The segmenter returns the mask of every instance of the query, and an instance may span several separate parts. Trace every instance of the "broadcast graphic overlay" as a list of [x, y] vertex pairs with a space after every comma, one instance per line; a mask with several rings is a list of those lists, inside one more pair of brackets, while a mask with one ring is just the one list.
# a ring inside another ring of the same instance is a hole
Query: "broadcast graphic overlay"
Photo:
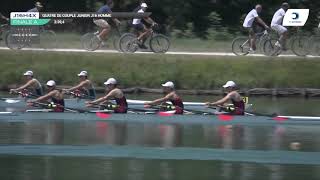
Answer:
[[140, 13], [124, 12], [119, 13], [115, 12], [111, 13], [81, 12], [69, 13], [71, 12], [10, 12], [10, 43], [19, 45], [30, 44], [36, 44], [40, 43], [41, 32], [45, 26], [51, 23], [57, 25], [61, 25], [70, 22], [74, 19], [84, 18], [95, 19], [122, 18], [143, 18], [148, 17], [152, 14], [148, 12], [144, 13]]

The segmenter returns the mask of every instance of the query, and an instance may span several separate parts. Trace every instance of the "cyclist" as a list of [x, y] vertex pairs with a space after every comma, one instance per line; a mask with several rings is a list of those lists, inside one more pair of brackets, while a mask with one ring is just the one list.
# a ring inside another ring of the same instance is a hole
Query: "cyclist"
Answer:
[[256, 31], [256, 27], [258, 24], [262, 26], [266, 29], [271, 29], [266, 24], [259, 16], [258, 14], [261, 13], [262, 9], [262, 5], [258, 4], [255, 7], [255, 9], [252, 9], [247, 15], [244, 21], [243, 26], [243, 27], [247, 29], [249, 33], [249, 40], [250, 48], [249, 53], [254, 53], [256, 49], [256, 34], [255, 36]]
[[283, 3], [280, 9], [276, 11], [272, 19], [271, 26], [271, 28], [277, 32], [280, 36], [279, 41], [277, 41], [275, 45], [278, 47], [280, 48], [278, 49], [286, 50], [286, 41], [288, 32], [287, 28], [282, 25], [284, 16], [285, 16], [286, 12], [289, 8], [289, 4], [286, 2], [284, 3]]
[[[94, 19], [94, 23], [99, 27], [103, 29], [102, 30], [97, 36], [98, 39], [100, 40], [102, 45], [103, 45], [102, 41], [106, 39], [108, 36], [111, 30], [111, 27], [108, 22], [104, 19]], [[111, 8], [112, 8], [114, 4], [112, 0], [107, 0], [105, 5], [104, 5], [96, 12], [99, 13], [112, 13]], [[121, 23], [118, 19], [114, 18], [112, 18], [113, 22], [117, 25], [119, 25]]]
[[[4, 15], [0, 13], [0, 19], [2, 19], [6, 21], [9, 21], [9, 18], [5, 17]], [[1, 27], [0, 29], [0, 40], [2, 40], [2, 35], [3, 31]], [[1, 26], [1, 22], [0, 24]]]
[[27, 11], [28, 12], [39, 12], [43, 10], [43, 6], [40, 2], [36, 2], [35, 5], [35, 7]]
[[[138, 35], [138, 41], [140, 42], [139, 47], [143, 49], [147, 49], [147, 48], [144, 44], [144, 43], [149, 35], [150, 31], [148, 31], [148, 30], [144, 24], [142, 23], [141, 18], [134, 18], [132, 22], [132, 24], [133, 28], [137, 31]], [[137, 12], [138, 13], [142, 13], [146, 12], [146, 11], [148, 7], [146, 3], [141, 3], [140, 8]], [[153, 25], [153, 27], [156, 23], [149, 17], [144, 18], [144, 20], [148, 23]]]
[[9, 18], [5, 17], [1, 12], [0, 14], [0, 19], [2, 19], [8, 21], [9, 21]]

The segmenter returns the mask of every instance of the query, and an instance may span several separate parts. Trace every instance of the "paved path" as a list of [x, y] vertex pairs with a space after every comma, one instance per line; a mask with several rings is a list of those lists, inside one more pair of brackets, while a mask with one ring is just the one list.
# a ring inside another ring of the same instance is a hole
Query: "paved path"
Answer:
[[[77, 52], [96, 53], [122, 53], [115, 50], [101, 50], [91, 51], [87, 51], [83, 49], [50, 49], [30, 48], [24, 48], [23, 51], [38, 51], [57, 52]], [[196, 52], [176, 51], [170, 51], [165, 54], [174, 55], [188, 55], [207, 56], [236, 56], [232, 53], [222, 52]], [[262, 54], [251, 54], [247, 56], [258, 57], [264, 57], [264, 55]], [[280, 57], [289, 57], [287, 58], [297, 57], [296, 55], [292, 55], [289, 54], [285, 55], [280, 55]], [[135, 52], [138, 54], [152, 54], [152, 52]], [[0, 47], [0, 50], [11, 50], [8, 48], [4, 47]], [[319, 56], [307, 56], [307, 58], [320, 58]]]

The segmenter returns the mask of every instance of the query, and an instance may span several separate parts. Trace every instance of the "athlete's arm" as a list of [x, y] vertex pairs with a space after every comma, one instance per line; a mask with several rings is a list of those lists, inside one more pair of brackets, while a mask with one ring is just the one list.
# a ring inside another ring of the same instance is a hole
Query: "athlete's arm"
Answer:
[[212, 106], [216, 106], [225, 104], [227, 102], [232, 98], [233, 94], [234, 93], [229, 93], [228, 95], [221, 99], [215, 102], [211, 103], [206, 103], [207, 105]]
[[269, 27], [259, 16], [255, 18], [259, 24], [260, 24], [266, 28], [267, 29], [269, 29]]
[[173, 95], [172, 93], [169, 94], [162, 98], [157, 99], [153, 101], [146, 103], [144, 104], [148, 106], [149, 105], [150, 106], [154, 105], [158, 105], [159, 104], [167, 101], [171, 99]]
[[84, 81], [80, 83], [76, 86], [69, 89], [66, 89], [66, 91], [72, 91], [82, 88], [88, 84], [88, 81]]
[[49, 99], [54, 96], [57, 92], [57, 90], [54, 90], [52, 91], [47, 94], [36, 99], [30, 102], [40, 102], [45, 101]]
[[89, 102], [86, 103], [90, 105], [97, 104], [98, 104], [102, 102], [106, 102], [105, 101], [114, 99], [117, 95], [117, 90], [113, 90], [111, 91], [106, 95], [93, 101]]
[[156, 24], [154, 20], [149, 17], [145, 17], [144, 20], [150, 24], [154, 25], [155, 24]]
[[11, 89], [10, 91], [12, 92], [13, 91], [20, 91], [29, 87], [34, 83], [35, 83], [35, 79], [28, 81], [26, 84], [20, 87], [15, 89]]

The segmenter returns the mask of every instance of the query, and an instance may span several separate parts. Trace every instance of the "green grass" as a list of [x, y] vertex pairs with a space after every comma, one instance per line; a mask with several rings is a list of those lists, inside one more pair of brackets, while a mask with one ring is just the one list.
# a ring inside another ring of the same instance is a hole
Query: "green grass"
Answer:
[[[212, 40], [192, 39], [180, 39], [172, 38], [170, 39], [171, 43], [170, 51], [203, 51], [224, 52], [231, 52], [231, 45], [232, 41], [216, 41]], [[82, 49], [81, 40], [80, 41], [81, 37], [83, 34], [75, 33], [56, 33], [57, 36], [56, 36], [58, 44], [57, 43], [57, 48], [71, 48]], [[114, 49], [112, 42], [108, 41], [106, 43], [106, 47], [102, 47], [101, 49]], [[38, 47], [35, 44], [34, 47]]]
[[36, 77], [43, 82], [52, 79], [56, 80], [59, 85], [74, 85], [78, 80], [76, 74], [83, 70], [89, 71], [91, 79], [99, 86], [109, 77], [114, 77], [118, 79], [123, 87], [133, 87], [137, 86], [153, 88], [159, 88], [160, 84], [168, 80], [174, 81], [179, 89], [206, 89], [219, 88], [228, 80], [233, 80], [239, 84], [242, 88], [267, 87], [265, 88], [297, 87], [320, 88], [320, 74], [318, 71], [320, 68], [320, 59], [286, 58], [248, 57], [221, 57], [174, 55], [152, 54], [115, 54], [93, 53], [70, 53], [48, 52], [10, 51], [0, 51], [1, 60], [0, 73], [1, 77], [0, 81], [0, 85], [16, 84], [21, 82], [23, 72], [30, 69], [36, 73]]

